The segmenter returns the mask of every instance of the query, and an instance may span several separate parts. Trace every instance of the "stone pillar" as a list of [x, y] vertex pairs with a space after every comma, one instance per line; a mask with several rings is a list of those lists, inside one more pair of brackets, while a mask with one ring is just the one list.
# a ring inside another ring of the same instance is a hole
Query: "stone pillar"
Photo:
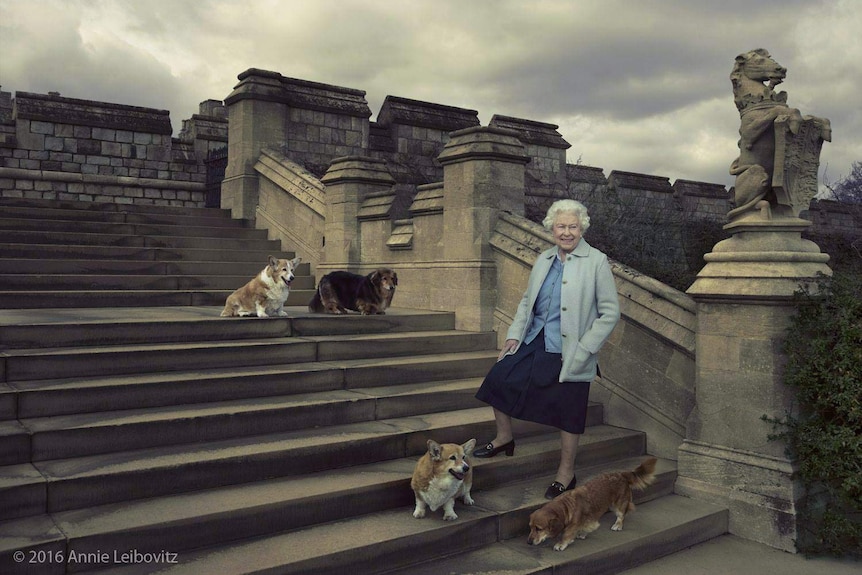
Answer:
[[281, 74], [251, 69], [238, 76], [240, 82], [225, 100], [228, 113], [228, 162], [221, 190], [221, 208], [230, 209], [234, 218], [253, 220], [255, 216], [259, 192], [258, 175], [253, 168], [262, 150], [265, 146], [281, 144], [286, 138], [286, 131], [288, 108], [285, 102], [280, 101], [281, 87]]
[[388, 190], [395, 183], [383, 160], [362, 156], [348, 156], [334, 159], [321, 181], [325, 186], [326, 213], [325, 220], [325, 243], [322, 263], [318, 266], [321, 276], [330, 270], [358, 268], [362, 264], [361, 251], [360, 223], [357, 217], [361, 204], [370, 193]]
[[496, 292], [496, 273], [489, 241], [500, 211], [507, 211], [517, 215], [524, 214], [524, 181], [525, 165], [530, 161], [516, 133], [506, 130], [488, 127], [473, 127], [451, 133], [449, 141], [437, 159], [444, 166], [443, 231], [442, 258], [448, 268], [444, 280], [437, 283], [432, 294], [432, 305], [437, 309], [454, 309], [456, 313], [456, 328], [472, 331], [489, 331], [493, 329]]
[[799, 498], [799, 487], [791, 477], [794, 465], [784, 452], [785, 444], [767, 439], [773, 427], [761, 417], [782, 418], [792, 408], [793, 394], [783, 383], [784, 356], [782, 346], [794, 309], [791, 298], [800, 285], [812, 283], [818, 272], [829, 274], [827, 254], [822, 254], [816, 244], [801, 238], [801, 232], [811, 223], [795, 217], [772, 218], [766, 205], [762, 213], [725, 226], [733, 236], [717, 244], [705, 258], [707, 262], [688, 292], [697, 303], [696, 364], [696, 407], [687, 423], [686, 439], [679, 449], [677, 493], [721, 504], [730, 510], [730, 532], [786, 551], [795, 551], [796, 527], [796, 503]]

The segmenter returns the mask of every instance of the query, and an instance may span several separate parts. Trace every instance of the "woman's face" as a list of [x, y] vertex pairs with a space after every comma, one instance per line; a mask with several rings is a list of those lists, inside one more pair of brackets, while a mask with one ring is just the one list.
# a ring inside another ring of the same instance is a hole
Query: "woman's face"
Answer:
[[579, 219], [577, 215], [573, 213], [558, 213], [552, 226], [552, 230], [555, 242], [561, 252], [566, 253], [571, 253], [577, 246], [582, 236]]

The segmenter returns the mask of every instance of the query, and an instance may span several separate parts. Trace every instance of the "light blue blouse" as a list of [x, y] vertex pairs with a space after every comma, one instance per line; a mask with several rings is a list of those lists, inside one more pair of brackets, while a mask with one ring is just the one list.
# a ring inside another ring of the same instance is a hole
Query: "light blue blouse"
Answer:
[[560, 319], [561, 315], [561, 283], [563, 271], [563, 264], [558, 256], [555, 256], [550, 269], [538, 293], [533, 310], [533, 319], [524, 341], [525, 345], [531, 343], [544, 327], [545, 351], [549, 353], [562, 353], [562, 344]]

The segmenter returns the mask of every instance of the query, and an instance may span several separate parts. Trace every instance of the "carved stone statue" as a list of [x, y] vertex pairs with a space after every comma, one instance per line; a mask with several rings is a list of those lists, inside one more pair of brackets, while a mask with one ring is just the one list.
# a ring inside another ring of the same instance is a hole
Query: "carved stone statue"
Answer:
[[822, 141], [831, 141], [831, 128], [828, 119], [800, 115], [800, 110], [787, 106], [787, 92], [776, 93], [774, 89], [786, 77], [786, 69], [778, 64], [765, 49], [755, 49], [737, 56], [730, 76], [736, 106], [740, 113], [739, 145], [740, 155], [730, 166], [730, 174], [736, 176], [734, 202], [736, 207], [727, 214], [731, 221], [758, 216], [762, 219], [772, 219], [773, 215], [798, 217], [800, 211], [805, 210], [817, 192], [817, 175]]

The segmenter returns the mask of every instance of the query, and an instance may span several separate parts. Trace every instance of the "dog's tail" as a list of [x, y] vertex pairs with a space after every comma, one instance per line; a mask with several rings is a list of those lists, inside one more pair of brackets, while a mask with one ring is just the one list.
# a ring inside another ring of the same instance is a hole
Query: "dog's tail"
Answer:
[[629, 483], [634, 489], [643, 490], [653, 483], [655, 479], [654, 474], [657, 458], [651, 457], [642, 462], [633, 472], [627, 472], [626, 474]]
[[325, 311], [319, 291], [317, 290], [309, 303], [308, 306], [309, 311], [315, 313], [320, 313]]

